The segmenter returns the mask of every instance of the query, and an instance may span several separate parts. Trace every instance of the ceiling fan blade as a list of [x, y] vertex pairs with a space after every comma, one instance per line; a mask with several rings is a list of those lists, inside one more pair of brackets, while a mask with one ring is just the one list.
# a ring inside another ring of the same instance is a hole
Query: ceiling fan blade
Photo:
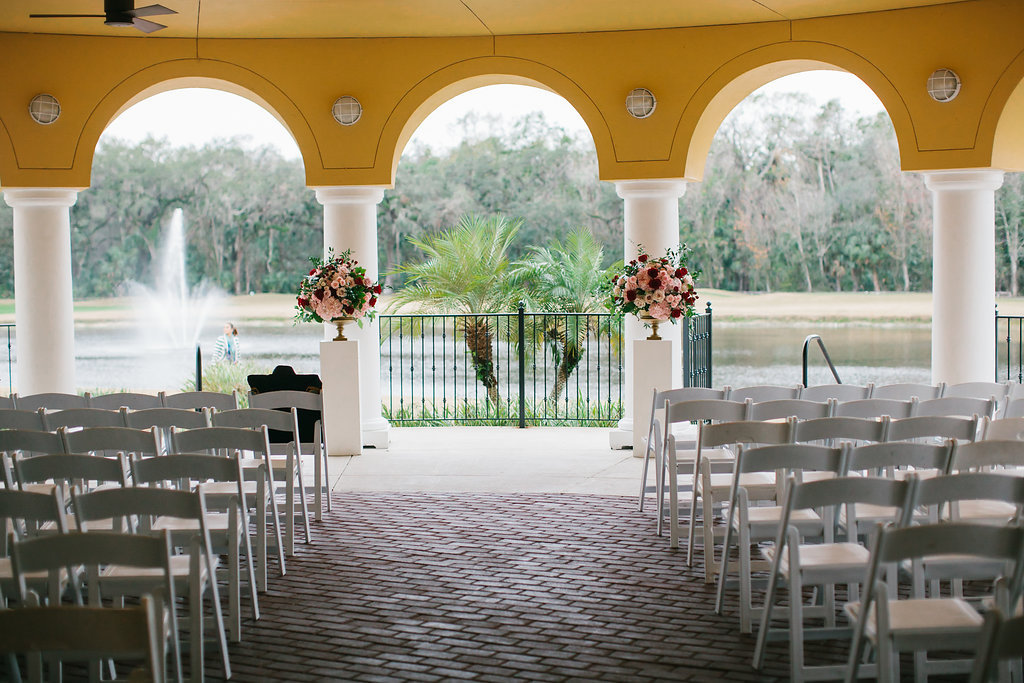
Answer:
[[29, 18], [101, 18], [106, 16], [103, 14], [30, 14]]
[[132, 22], [135, 28], [147, 34], [166, 28], [166, 26], [161, 24], [138, 18], [134, 18]]
[[128, 13], [135, 17], [142, 17], [160, 15], [177, 14], [177, 12], [164, 6], [158, 4], [154, 4], [132, 10]]

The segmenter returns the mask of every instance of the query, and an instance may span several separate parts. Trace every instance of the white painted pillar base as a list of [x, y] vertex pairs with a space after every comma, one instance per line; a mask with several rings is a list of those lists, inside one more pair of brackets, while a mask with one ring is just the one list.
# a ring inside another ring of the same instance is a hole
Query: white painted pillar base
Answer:
[[329, 456], [360, 455], [363, 443], [361, 428], [360, 369], [359, 365], [360, 350], [358, 341], [322, 341], [320, 345], [323, 411], [322, 416]]
[[994, 193], [1002, 184], [1004, 172], [990, 170], [962, 170], [925, 173], [926, 184], [933, 194], [933, 314], [932, 327], [932, 382], [956, 383], [993, 380], [995, 363], [995, 333], [993, 321], [995, 302]]
[[[686, 181], [675, 179], [616, 181], [616, 192], [624, 201], [624, 257], [627, 262], [636, 257], [640, 246], [650, 255], [660, 255], [679, 244], [679, 199], [686, 191]], [[634, 379], [633, 356], [630, 350], [633, 341], [645, 339], [651, 332], [634, 316], [626, 316], [623, 336], [624, 366], [623, 418], [619, 421], [618, 428], [611, 430], [609, 437], [611, 448], [616, 449], [634, 446], [634, 418], [633, 387]], [[666, 323], [659, 326], [659, 335], [665, 340], [671, 342], [671, 384], [669, 388], [680, 387], [682, 382], [681, 325]], [[640, 416], [639, 425], [642, 436], [646, 437], [645, 417]]]
[[64, 188], [5, 189], [4, 196], [7, 204], [13, 207], [13, 250], [14, 254], [17, 375], [15, 390], [22, 395], [53, 392], [76, 393], [72, 275], [71, 271], [70, 208], [77, 200], [77, 190]]
[[[384, 188], [372, 186], [337, 186], [316, 188], [316, 198], [324, 207], [324, 255], [332, 247], [336, 254], [351, 248], [352, 255], [366, 270], [367, 278], [379, 280], [377, 249], [377, 229], [376, 206], [383, 198]], [[362, 327], [350, 324], [345, 329], [346, 337], [360, 342], [359, 366], [363, 445], [381, 448], [388, 448], [390, 423], [382, 416], [381, 408], [379, 335], [377, 322], [369, 323], [364, 322]], [[332, 339], [337, 331], [333, 324], [325, 324], [325, 339]]]
[[633, 402], [637, 412], [632, 444], [634, 457], [643, 457], [648, 431], [646, 414], [651, 402], [654, 390], [663, 391], [671, 388], [668, 383], [671, 381], [673, 357], [678, 357], [677, 343], [667, 339], [659, 340], [640, 339], [632, 341], [633, 371], [634, 375], [632, 384]]

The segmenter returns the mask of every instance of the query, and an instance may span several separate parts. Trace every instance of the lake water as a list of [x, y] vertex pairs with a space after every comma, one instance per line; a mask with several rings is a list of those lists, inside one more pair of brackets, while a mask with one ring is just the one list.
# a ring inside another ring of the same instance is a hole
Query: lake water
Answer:
[[[755, 324], [716, 322], [714, 328], [713, 375], [714, 385], [793, 384], [801, 382], [801, 347], [806, 335], [817, 333], [823, 338], [844, 383], [930, 382], [930, 326], [918, 324], [823, 324], [805, 323]], [[78, 387], [83, 390], [118, 389], [178, 391], [187, 379], [194, 378], [195, 350], [161, 351], [143, 346], [133, 325], [122, 323], [76, 324], [77, 373]], [[289, 323], [253, 322], [240, 325], [240, 346], [243, 357], [266, 366], [268, 371], [278, 364], [292, 365], [298, 372], [319, 372], [320, 325], [293, 326]], [[810, 355], [810, 385], [833, 381], [815, 344]], [[208, 362], [220, 327], [219, 320], [205, 328], [200, 339], [205, 358]], [[6, 372], [0, 390], [6, 389]]]

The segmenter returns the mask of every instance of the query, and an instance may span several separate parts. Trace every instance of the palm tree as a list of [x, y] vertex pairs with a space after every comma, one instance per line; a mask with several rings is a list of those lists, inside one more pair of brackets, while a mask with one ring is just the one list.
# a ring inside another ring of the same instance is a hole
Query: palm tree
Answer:
[[[565, 243], [554, 240], [550, 247], [530, 247], [530, 258], [516, 264], [512, 272], [512, 280], [515, 285], [530, 284], [526, 289], [529, 303], [535, 309], [579, 314], [594, 312], [603, 308], [606, 286], [611, 278], [610, 270], [602, 268], [603, 248], [586, 227], [578, 227], [571, 230]], [[589, 329], [586, 316], [569, 316], [553, 316], [547, 319], [543, 331], [544, 338], [550, 344], [557, 367], [552, 399], [557, 401], [563, 392], [569, 377], [583, 358]]]
[[484, 314], [506, 310], [520, 298], [519, 292], [510, 287], [508, 250], [522, 223], [522, 219], [510, 219], [500, 215], [491, 217], [463, 216], [455, 226], [420, 240], [410, 237], [410, 242], [425, 253], [427, 259], [418, 264], [400, 267], [397, 271], [406, 275], [406, 286], [396, 292], [391, 308], [409, 304], [419, 304], [422, 309], [469, 315], [461, 320], [461, 332], [468, 347], [477, 378], [487, 390], [488, 399], [497, 404], [499, 397], [493, 361], [493, 342], [495, 334], [491, 327], [491, 320]]

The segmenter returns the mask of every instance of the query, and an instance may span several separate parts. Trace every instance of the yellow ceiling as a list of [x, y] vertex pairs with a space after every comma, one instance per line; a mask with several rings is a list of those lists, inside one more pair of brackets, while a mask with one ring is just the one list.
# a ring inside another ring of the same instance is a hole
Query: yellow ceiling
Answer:
[[130, 36], [156, 38], [254, 38], [421, 37], [567, 33], [715, 25], [799, 19], [953, 3], [959, 0], [323, 0], [136, 0], [137, 7], [159, 2], [179, 13], [150, 18], [169, 27], [147, 36], [131, 28], [105, 27], [101, 18], [29, 19], [29, 13], [102, 13], [103, 0], [0, 0], [0, 32], [16, 32]]

